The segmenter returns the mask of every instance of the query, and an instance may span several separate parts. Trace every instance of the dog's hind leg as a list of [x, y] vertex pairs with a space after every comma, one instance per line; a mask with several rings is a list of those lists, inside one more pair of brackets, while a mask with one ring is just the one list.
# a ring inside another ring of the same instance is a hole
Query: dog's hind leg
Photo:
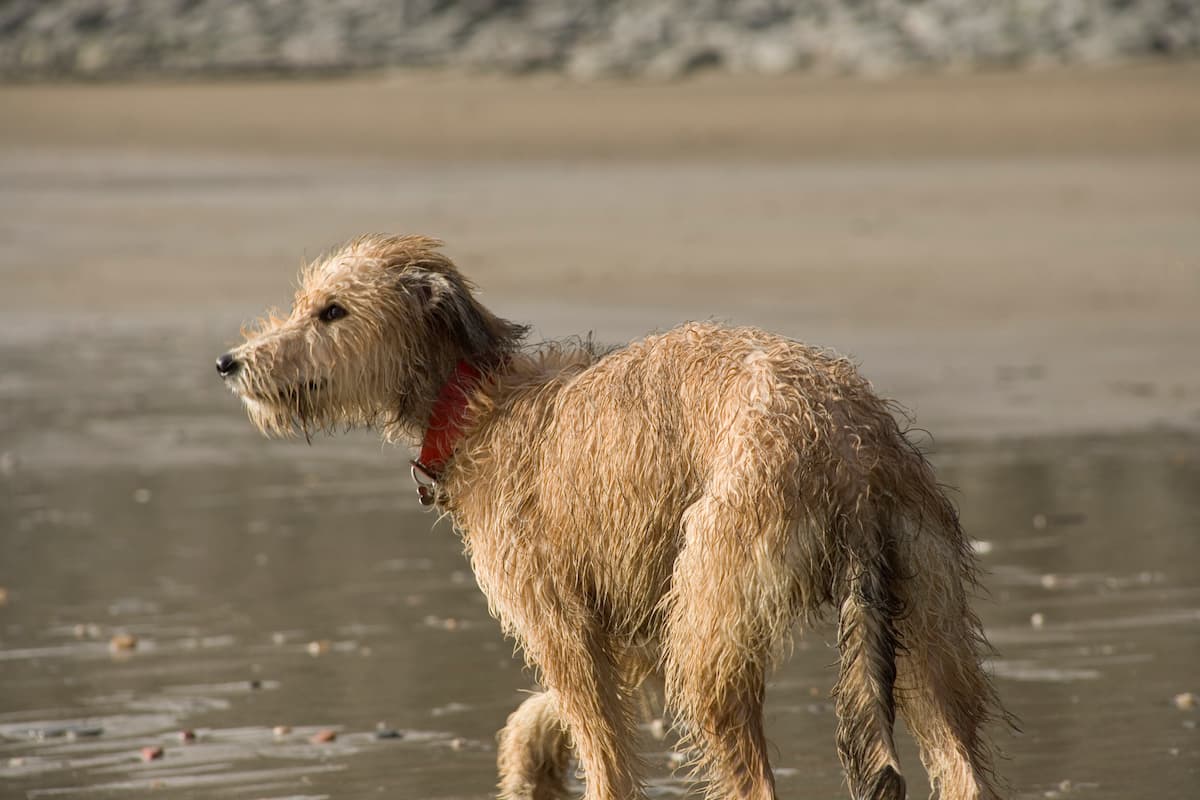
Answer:
[[567, 731], [556, 710], [554, 695], [548, 691], [531, 695], [509, 717], [498, 738], [499, 800], [562, 800], [567, 797], [566, 779], [570, 755], [570, 747]]
[[979, 621], [967, 605], [968, 559], [956, 537], [946, 538], [936, 531], [923, 530], [903, 542], [906, 570], [913, 573], [905, 584], [907, 613], [901, 624], [906, 649], [899, 661], [900, 710], [920, 747], [922, 761], [941, 800], [995, 800], [1000, 797], [992, 768], [993, 749], [981, 730], [986, 721], [1003, 715], [990, 680], [979, 662], [987, 648]]
[[847, 556], [842, 585], [839, 624], [840, 676], [834, 691], [838, 719], [837, 746], [854, 800], [905, 800], [906, 790], [894, 745], [896, 659], [899, 641], [896, 621], [901, 609], [896, 592], [897, 577], [893, 541], [873, 522], [852, 517], [841, 519], [835, 539], [843, 544]]
[[785, 563], [786, 537], [783, 526], [765, 533], [752, 516], [737, 512], [731, 504], [715, 498], [704, 498], [688, 509], [684, 523], [685, 545], [677, 558], [672, 577], [663, 652], [667, 704], [682, 732], [685, 745], [694, 750], [697, 770], [709, 779], [709, 798], [771, 800], [775, 797], [762, 720], [766, 668], [791, 614], [791, 580]]

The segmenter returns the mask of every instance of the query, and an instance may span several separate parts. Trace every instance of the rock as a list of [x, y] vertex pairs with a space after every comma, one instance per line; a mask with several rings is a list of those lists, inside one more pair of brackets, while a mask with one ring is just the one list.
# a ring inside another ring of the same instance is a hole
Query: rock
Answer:
[[398, 730], [390, 727], [383, 721], [377, 723], [374, 735], [375, 738], [380, 740], [389, 739], [396, 739], [403, 738], [403, 734]]
[[1191, 692], [1183, 692], [1174, 696], [1172, 700], [1174, 706], [1180, 710], [1194, 710], [1197, 706], [1197, 696]]
[[525, 0], [464, 3], [376, 0], [184, 0], [136, 3], [125, 0], [10, 0], [0, 4], [0, 74], [12, 77], [95, 77], [310, 73], [402, 67], [466, 68], [504, 72], [561, 71], [578, 80], [620, 76], [676, 78], [704, 68], [770, 74], [799, 69], [866, 74], [935, 67], [954, 69], [1042, 63], [1108, 63], [1131, 58], [1193, 56], [1200, 52], [1200, 10], [1195, 3], [1154, 0], [969, 0], [913, 3], [893, 0], [731, 0], [722, 3], [679, 0]]
[[164, 751], [162, 747], [158, 746], [149, 746], [141, 748], [140, 755], [142, 761], [148, 762], [160, 759], [164, 756]]
[[322, 729], [310, 737], [310, 742], [317, 744], [327, 743], [335, 741], [337, 738], [337, 732], [331, 729]]
[[123, 632], [112, 636], [109, 643], [109, 650], [114, 653], [123, 652], [130, 652], [136, 649], [138, 644], [138, 639], [134, 634]]

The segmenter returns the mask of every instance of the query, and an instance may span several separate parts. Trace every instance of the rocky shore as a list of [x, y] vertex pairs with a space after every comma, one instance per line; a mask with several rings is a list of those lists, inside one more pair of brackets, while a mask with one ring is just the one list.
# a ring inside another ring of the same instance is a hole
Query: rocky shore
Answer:
[[1200, 5], [1191, 0], [663, 0], [187, 0], [10, 0], [0, 3], [0, 78], [9, 80], [293, 74], [312, 75], [409, 67], [432, 67], [508, 73], [558, 72], [580, 80], [609, 77], [668, 79], [708, 69], [757, 75], [804, 70], [821, 73], [878, 75], [907, 70], [969, 69], [1050, 64], [1101, 64], [1133, 59], [1200, 55]]

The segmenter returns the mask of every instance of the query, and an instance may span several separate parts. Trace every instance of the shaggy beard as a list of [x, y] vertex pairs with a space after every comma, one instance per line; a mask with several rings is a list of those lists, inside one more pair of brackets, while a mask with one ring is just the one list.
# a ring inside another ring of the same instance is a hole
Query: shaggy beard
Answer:
[[315, 433], [333, 434], [360, 428], [378, 429], [389, 440], [408, 437], [409, 432], [397, 409], [363, 407], [362, 398], [346, 398], [337, 396], [327, 378], [271, 391], [249, 391], [237, 389], [250, 420], [263, 434], [271, 437], [288, 438], [302, 436], [309, 441]]

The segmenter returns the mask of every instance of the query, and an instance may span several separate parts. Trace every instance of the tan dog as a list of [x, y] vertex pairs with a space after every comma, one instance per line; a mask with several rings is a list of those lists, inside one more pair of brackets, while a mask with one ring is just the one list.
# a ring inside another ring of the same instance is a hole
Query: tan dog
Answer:
[[983, 723], [1003, 712], [979, 661], [987, 643], [967, 601], [975, 566], [956, 515], [924, 459], [900, 431], [888, 407], [846, 359], [755, 329], [693, 323], [606, 353], [584, 346], [520, 347], [526, 329], [495, 317], [474, 298], [469, 284], [431, 238], [366, 236], [316, 262], [307, 270], [290, 317], [269, 319], [240, 347], [218, 360], [218, 370], [264, 433], [283, 434], [370, 424], [388, 438], [424, 443], [413, 473], [424, 485], [424, 498], [452, 515], [493, 612], [538, 670], [546, 692], [529, 698], [510, 718], [500, 738], [501, 795], [506, 798], [563, 797], [570, 745], [581, 762], [591, 800], [625, 800], [640, 796], [630, 693], [649, 674], [664, 678], [668, 709], [708, 782], [712, 798], [774, 798], [761, 718], [766, 674], [796, 624], [835, 608], [839, 620], [838, 749], [854, 798], [902, 799], [906, 792], [891, 734], [897, 707], [915, 735], [932, 782], [945, 800], [998, 797]]

